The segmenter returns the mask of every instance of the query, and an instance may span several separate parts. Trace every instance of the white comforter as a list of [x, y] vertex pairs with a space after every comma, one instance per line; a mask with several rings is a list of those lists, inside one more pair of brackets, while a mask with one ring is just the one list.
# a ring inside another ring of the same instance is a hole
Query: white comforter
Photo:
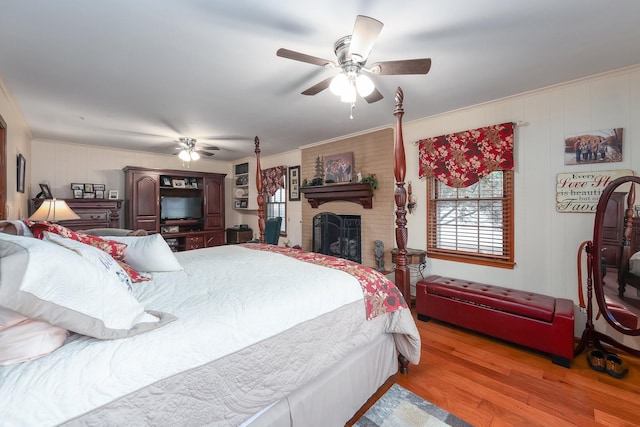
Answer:
[[164, 378], [207, 363], [278, 334], [300, 323], [332, 311], [347, 304], [362, 300], [362, 317], [366, 316], [361, 286], [355, 278], [344, 272], [306, 263], [278, 254], [247, 249], [239, 246], [223, 246], [175, 254], [185, 270], [177, 272], [153, 274], [153, 281], [136, 284], [134, 292], [147, 309], [164, 311], [176, 315], [179, 320], [147, 333], [122, 340], [102, 341], [73, 334], [65, 345], [51, 354], [35, 361], [0, 368], [0, 424], [4, 426], [53, 425], [83, 414]]

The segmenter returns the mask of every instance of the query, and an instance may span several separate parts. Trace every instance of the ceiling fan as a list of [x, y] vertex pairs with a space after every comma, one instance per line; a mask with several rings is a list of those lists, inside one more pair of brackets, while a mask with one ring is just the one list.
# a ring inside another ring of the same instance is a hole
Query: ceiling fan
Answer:
[[207, 146], [197, 145], [197, 141], [195, 138], [185, 137], [181, 137], [176, 141], [178, 145], [176, 148], [177, 152], [173, 154], [178, 156], [181, 160], [188, 162], [192, 160], [196, 160], [200, 159], [201, 155], [209, 156], [214, 156], [214, 154], [207, 151], [212, 151], [219, 150], [219, 147], [213, 146]]
[[337, 61], [332, 61], [282, 48], [278, 49], [277, 56], [330, 68], [338, 68], [342, 71], [335, 76], [327, 78], [302, 92], [303, 95], [314, 95], [328, 88], [335, 94], [341, 97], [341, 101], [350, 103], [353, 111], [357, 93], [369, 103], [380, 101], [384, 97], [375, 86], [373, 82], [364, 72], [375, 75], [390, 75], [427, 74], [432, 64], [430, 58], [375, 62], [370, 68], [365, 67], [369, 55], [382, 29], [383, 25], [379, 20], [359, 14], [356, 19], [352, 34], [339, 38], [334, 45], [334, 51]]

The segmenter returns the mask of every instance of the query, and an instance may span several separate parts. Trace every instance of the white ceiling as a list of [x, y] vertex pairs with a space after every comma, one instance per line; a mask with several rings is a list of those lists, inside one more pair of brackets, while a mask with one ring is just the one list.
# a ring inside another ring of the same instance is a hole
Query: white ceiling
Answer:
[[[214, 159], [231, 160], [253, 154], [253, 136], [259, 135], [264, 156], [305, 145], [394, 123], [394, 89], [400, 85], [405, 93], [405, 120], [412, 120], [611, 70], [640, 63], [640, 1], [636, 0], [368, 0], [277, 1], [251, 0], [14, 0], [0, 3], [0, 74], [30, 125], [34, 138], [173, 154], [177, 136], [189, 136], [220, 147]], [[369, 15], [385, 24], [367, 62], [431, 57], [432, 67], [428, 75], [406, 76], [374, 76], [374, 82], [386, 98], [372, 105], [359, 98], [351, 121], [348, 107], [328, 90], [311, 97], [299, 93], [337, 71], [275, 56], [279, 47], [333, 60], [333, 42], [352, 32], [356, 14]]]

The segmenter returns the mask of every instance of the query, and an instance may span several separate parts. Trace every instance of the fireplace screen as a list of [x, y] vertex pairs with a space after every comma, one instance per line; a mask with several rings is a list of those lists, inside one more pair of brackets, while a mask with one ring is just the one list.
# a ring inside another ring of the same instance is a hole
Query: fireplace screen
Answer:
[[324, 212], [313, 217], [313, 252], [329, 255], [361, 263], [361, 220], [359, 215], [339, 215]]

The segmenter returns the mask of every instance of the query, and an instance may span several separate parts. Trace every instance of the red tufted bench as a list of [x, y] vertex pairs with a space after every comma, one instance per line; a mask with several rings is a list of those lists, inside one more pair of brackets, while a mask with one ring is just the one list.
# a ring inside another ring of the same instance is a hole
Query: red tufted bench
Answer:
[[462, 280], [438, 276], [430, 276], [416, 283], [416, 310], [420, 320], [427, 321], [433, 318], [551, 354], [553, 363], [569, 368], [573, 357], [574, 329], [574, 305], [571, 300]]

